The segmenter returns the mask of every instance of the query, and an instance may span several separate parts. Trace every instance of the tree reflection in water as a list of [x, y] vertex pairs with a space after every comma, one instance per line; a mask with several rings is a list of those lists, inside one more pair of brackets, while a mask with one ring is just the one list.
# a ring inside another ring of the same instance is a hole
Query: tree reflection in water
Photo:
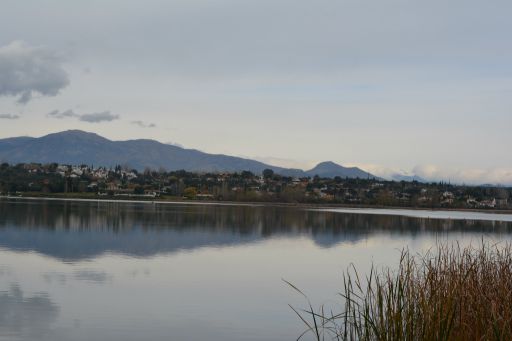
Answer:
[[31, 250], [64, 260], [76, 260], [95, 257], [106, 252], [115, 252], [141, 257], [207, 246], [237, 245], [275, 237], [308, 237], [325, 248], [343, 242], [354, 242], [378, 233], [384, 233], [414, 237], [421, 234], [451, 232], [479, 232], [508, 233], [512, 227], [510, 222], [429, 219], [395, 216], [312, 211], [293, 207], [215, 205], [195, 205], [135, 203], [50, 201], [4, 201], [0, 202], [0, 246], [8, 249]]

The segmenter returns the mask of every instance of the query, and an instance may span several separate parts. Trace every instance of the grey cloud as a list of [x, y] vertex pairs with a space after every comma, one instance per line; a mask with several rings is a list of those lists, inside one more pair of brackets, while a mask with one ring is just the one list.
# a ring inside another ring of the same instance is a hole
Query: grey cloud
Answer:
[[110, 111], [104, 111], [104, 112], [85, 114], [79, 116], [79, 120], [82, 121], [92, 123], [108, 122], [119, 119], [119, 115], [115, 115], [110, 113]]
[[50, 117], [58, 119], [71, 118], [76, 118], [81, 121], [91, 123], [110, 122], [119, 119], [119, 115], [115, 115], [108, 111], [100, 112], [96, 113], [80, 114], [74, 112], [74, 111], [70, 109], [63, 111], [55, 110], [47, 114], [47, 117]]
[[21, 104], [25, 104], [29, 102], [32, 98], [32, 91], [24, 91], [20, 96], [17, 102]]
[[53, 51], [38, 47], [33, 47], [21, 41], [15, 41], [7, 45], [0, 47], [0, 96], [19, 96], [18, 103], [25, 104], [31, 100], [34, 92], [44, 96], [56, 96], [60, 90], [66, 87], [69, 83], [68, 75], [62, 66], [62, 61]]
[[[225, 151], [231, 154], [267, 155], [269, 147], [277, 158], [310, 158], [323, 160], [343, 155], [343, 162], [374, 163], [390, 169], [401, 168], [409, 170], [418, 162], [431, 163], [453, 168], [512, 167], [512, 160], [508, 158], [506, 138], [512, 119], [508, 110], [512, 105], [512, 97], [507, 95], [512, 87], [512, 44], [505, 43], [512, 28], [512, 1], [498, 0], [488, 2], [475, 0], [427, 1], [389, 0], [248, 1], [222, 0], [212, 5], [211, 0], [149, 0], [144, 2], [114, 0], [102, 3], [101, 13], [87, 2], [75, 2], [68, 6], [40, 6], [37, 11], [28, 11], [24, 1], [12, 1], [0, 11], [0, 47], [20, 37], [34, 44], [43, 44], [71, 56], [65, 66], [76, 85], [67, 89], [59, 108], [72, 108], [81, 114], [83, 110], [70, 105], [76, 103], [108, 105], [123, 116], [160, 125], [178, 119], [182, 128], [174, 131], [175, 138], [188, 145], [191, 138], [185, 132], [193, 127], [197, 132], [193, 142], [196, 146], [207, 145], [210, 151]], [[13, 127], [11, 134], [42, 135], [51, 123], [32, 120], [24, 127]], [[267, 138], [255, 147], [237, 143], [242, 139], [257, 139], [263, 129]], [[165, 133], [133, 126], [128, 118], [128, 126], [153, 133], [154, 138], [166, 141]], [[311, 111], [325, 124], [320, 127], [311, 127]], [[212, 143], [208, 140], [212, 128], [223, 136]], [[290, 141], [272, 150], [276, 137]], [[127, 131], [116, 130], [111, 137], [126, 138]], [[431, 132], [440, 130], [446, 138], [434, 139]], [[365, 131], [366, 143], [350, 144], [360, 139], [361, 131]], [[79, 118], [73, 117], [61, 123], [77, 123]], [[316, 143], [305, 142], [301, 137], [306, 134]], [[6, 107], [3, 113], [19, 113]], [[145, 109], [148, 115], [134, 116]]]
[[138, 120], [136, 121], [132, 121], [131, 123], [140, 127], [145, 128], [153, 128], [157, 126], [153, 123], [148, 123]]
[[5, 114], [0, 114], [0, 119], [5, 119], [12, 120], [19, 119], [20, 117], [19, 115]]
[[[392, 68], [397, 61], [420, 66], [425, 64], [473, 62], [484, 63], [486, 58], [505, 62], [510, 58], [511, 48], [500, 39], [489, 39], [509, 31], [510, 25], [507, 15], [511, 8], [510, 2], [498, 0], [491, 4], [473, 0], [455, 0], [448, 3], [438, 0], [422, 3], [400, 0], [393, 0], [389, 2], [320, 0], [315, 2], [286, 0], [280, 1], [263, 0], [254, 2], [220, 1], [213, 7], [208, 0], [159, 2], [140, 3], [110, 2], [102, 7], [103, 15], [95, 17], [95, 23], [102, 30], [90, 30], [82, 18], [96, 15], [88, 5], [74, 4], [73, 11], [59, 8], [42, 9], [45, 15], [31, 14], [29, 28], [18, 27], [15, 14], [5, 18], [15, 31], [34, 35], [32, 27], [46, 27], [48, 21], [53, 22], [52, 29], [58, 28], [62, 32], [48, 39], [62, 40], [63, 35], [70, 40], [80, 36], [86, 37], [75, 47], [79, 53], [95, 52], [115, 65], [132, 64], [141, 58], [151, 62], [143, 69], [154, 68], [159, 71], [201, 78], [211, 74], [224, 78], [242, 75], [281, 74], [314, 73], [322, 71], [329, 74], [340, 69], [347, 72], [356, 67], [387, 64]], [[24, 13], [22, 5], [14, 5], [4, 11], [20, 15]], [[120, 17], [117, 15], [120, 7], [132, 9]], [[136, 42], [139, 49], [129, 49]], [[158, 50], [149, 56], [147, 50]], [[110, 25], [114, 17], [117, 25]], [[103, 48], [97, 49], [100, 40]], [[472, 38], [461, 39], [466, 34]]]
[[77, 117], [81, 116], [75, 113], [71, 110], [68, 110], [61, 112], [59, 110], [55, 110], [47, 114], [48, 118], [49, 117], [60, 119], [72, 117]]

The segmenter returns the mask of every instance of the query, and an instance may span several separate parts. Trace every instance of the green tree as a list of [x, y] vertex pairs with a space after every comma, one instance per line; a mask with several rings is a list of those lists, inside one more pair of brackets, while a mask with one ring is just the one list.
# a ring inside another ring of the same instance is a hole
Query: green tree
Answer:
[[271, 169], [264, 169], [262, 173], [264, 178], [267, 179], [269, 179], [273, 177], [274, 173], [275, 172]]
[[183, 196], [188, 199], [195, 199], [197, 195], [197, 189], [194, 187], [187, 187], [183, 192]]
[[133, 193], [139, 195], [144, 194], [144, 188], [141, 186], [136, 186], [133, 191]]

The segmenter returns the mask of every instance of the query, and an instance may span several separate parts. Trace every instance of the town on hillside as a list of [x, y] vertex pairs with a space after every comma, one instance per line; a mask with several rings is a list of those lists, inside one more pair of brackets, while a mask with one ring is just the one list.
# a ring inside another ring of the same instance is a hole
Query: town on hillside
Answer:
[[512, 188], [493, 186], [470, 186], [445, 183], [434, 183], [385, 181], [378, 179], [304, 177], [300, 178], [282, 176], [269, 169], [264, 170], [261, 174], [254, 174], [248, 171], [233, 173], [203, 173], [180, 170], [176, 171], [156, 170], [147, 169], [142, 172], [120, 166], [111, 168], [82, 165], [43, 164], [31, 163], [11, 165], [3, 162], [0, 166], [0, 194], [4, 196], [41, 196], [64, 195], [72, 197], [109, 198], [150, 198], [162, 200], [169, 199], [234, 201], [249, 202], [267, 202], [329, 204], [343, 204], [347, 205], [440, 208], [512, 209], [509, 199], [512, 193]]

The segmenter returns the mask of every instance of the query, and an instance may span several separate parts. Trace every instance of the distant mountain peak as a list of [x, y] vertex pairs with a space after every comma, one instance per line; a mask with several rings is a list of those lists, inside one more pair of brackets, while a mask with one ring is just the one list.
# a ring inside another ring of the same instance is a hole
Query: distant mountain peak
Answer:
[[317, 175], [321, 177], [333, 177], [340, 176], [338, 177], [361, 178], [376, 178], [375, 176], [357, 167], [345, 167], [338, 164], [332, 161], [325, 161], [321, 162], [314, 167], [306, 172], [308, 175], [313, 176]]
[[322, 167], [337, 167], [341, 166], [332, 161], [324, 161], [319, 163], [315, 166], [315, 168]]
[[84, 138], [97, 139], [106, 140], [111, 141], [95, 133], [76, 129], [74, 130], [67, 130], [60, 132], [47, 134], [41, 138], [60, 137]]
[[356, 167], [347, 168], [330, 161], [321, 162], [314, 168], [309, 171], [274, 166], [261, 162], [249, 159], [220, 154], [210, 154], [193, 149], [185, 149], [179, 146], [165, 144], [149, 139], [137, 139], [125, 141], [113, 141], [105, 138], [95, 133], [78, 130], [68, 130], [54, 133], [38, 138], [20, 138], [0, 139], [0, 160], [12, 163], [27, 163], [31, 162], [44, 163], [55, 162], [65, 164], [91, 164], [105, 166], [125, 165], [140, 170], [147, 168], [173, 170], [183, 170], [199, 172], [231, 172], [250, 171], [256, 174], [261, 174], [263, 170], [268, 168], [281, 175], [298, 177], [318, 175], [322, 177], [335, 177], [364, 178], [369, 177], [368, 173]]
[[355, 169], [358, 167], [346, 167], [338, 164], [332, 161], [325, 161], [318, 163], [313, 169]]

